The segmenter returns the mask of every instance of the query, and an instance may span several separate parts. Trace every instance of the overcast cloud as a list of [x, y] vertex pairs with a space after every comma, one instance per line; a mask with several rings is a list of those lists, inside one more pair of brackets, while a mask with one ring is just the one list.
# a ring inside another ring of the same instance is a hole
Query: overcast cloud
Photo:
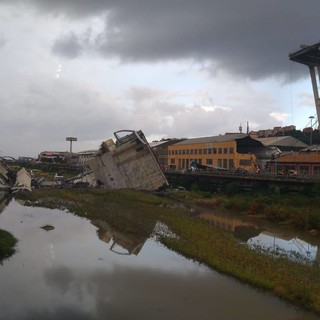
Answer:
[[250, 0], [198, 0], [167, 0], [157, 1], [135, 0], [18, 0], [14, 1], [2, 0], [0, 4], [0, 27], [1, 81], [0, 102], [2, 113], [0, 121], [0, 155], [26, 155], [35, 156], [45, 149], [67, 150], [66, 136], [73, 135], [79, 138], [74, 147], [76, 151], [97, 148], [102, 140], [110, 138], [113, 132], [122, 129], [141, 129], [150, 140], [171, 137], [193, 137], [222, 134], [226, 132], [237, 132], [240, 122], [245, 129], [247, 120], [251, 129], [258, 130], [293, 124], [299, 129], [306, 125], [308, 117], [315, 114], [315, 110], [307, 67], [289, 61], [288, 54], [298, 49], [301, 44], [313, 44], [319, 41], [318, 23], [319, 1], [293, 2], [289, 0], [268, 1]]

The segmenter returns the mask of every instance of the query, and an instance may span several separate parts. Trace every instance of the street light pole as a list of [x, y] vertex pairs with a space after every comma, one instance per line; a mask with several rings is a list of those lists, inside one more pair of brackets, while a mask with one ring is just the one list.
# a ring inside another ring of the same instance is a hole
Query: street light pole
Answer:
[[70, 143], [70, 149], [69, 158], [69, 162], [71, 165], [72, 153], [72, 143], [73, 141], [77, 141], [77, 138], [75, 137], [66, 137], [66, 141], [69, 141]]
[[309, 116], [309, 117], [311, 124], [310, 139], [310, 147], [312, 144], [312, 136], [313, 130], [312, 121], [314, 118], [314, 116]]

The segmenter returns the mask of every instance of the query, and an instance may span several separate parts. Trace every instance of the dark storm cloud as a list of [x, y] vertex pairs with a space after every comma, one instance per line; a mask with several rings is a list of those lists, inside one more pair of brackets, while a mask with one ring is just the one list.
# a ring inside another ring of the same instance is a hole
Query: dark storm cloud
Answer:
[[83, 46], [80, 41], [76, 36], [74, 33], [71, 33], [60, 39], [56, 40], [56, 41], [53, 46], [52, 51], [57, 54], [64, 56], [71, 59], [75, 58], [80, 55], [83, 50]]
[[[228, 0], [224, 1], [216, 0], [170, 0], [158, 1], [136, 0], [94, 0], [90, 1], [80, 0], [61, 0], [57, 1], [45, 0], [29, 0], [30, 3], [36, 4], [42, 10], [67, 17], [79, 19], [97, 15], [106, 16], [105, 30], [97, 35], [94, 49], [99, 51], [102, 55], [119, 57], [123, 61], [151, 62], [179, 60], [187, 59], [200, 64], [212, 73], [223, 70], [240, 77], [252, 79], [260, 79], [273, 76], [286, 75], [290, 73], [288, 56], [289, 52], [298, 49], [301, 43], [312, 44], [320, 40], [318, 29], [318, 14], [320, 7], [319, 0], [309, 0], [305, 2], [294, 2], [290, 0], [272, 0], [268, 1], [254, 0]], [[55, 44], [55, 48], [60, 48], [60, 53], [69, 53], [58, 43], [73, 47], [71, 39], [63, 42], [64, 38]]]

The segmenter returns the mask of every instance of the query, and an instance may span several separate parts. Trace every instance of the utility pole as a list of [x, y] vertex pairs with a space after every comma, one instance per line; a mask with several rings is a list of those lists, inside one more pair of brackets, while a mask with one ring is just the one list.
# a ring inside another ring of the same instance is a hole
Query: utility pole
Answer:
[[314, 118], [314, 116], [309, 116], [310, 121], [311, 125], [310, 123], [311, 128], [310, 135], [310, 147], [312, 144], [312, 136], [313, 130], [312, 121]]
[[77, 138], [75, 137], [66, 137], [66, 141], [70, 141], [70, 149], [69, 158], [69, 162], [71, 165], [72, 151], [72, 143], [73, 141], [77, 141]]

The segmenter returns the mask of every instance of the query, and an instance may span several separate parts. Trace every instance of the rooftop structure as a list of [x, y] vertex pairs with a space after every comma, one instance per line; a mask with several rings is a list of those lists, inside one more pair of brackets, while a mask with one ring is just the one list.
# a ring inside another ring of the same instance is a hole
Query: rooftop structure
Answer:
[[298, 151], [304, 148], [308, 147], [308, 145], [301, 141], [291, 136], [278, 136], [274, 137], [262, 138], [257, 138], [255, 139], [261, 142], [261, 143], [267, 147], [276, 147], [280, 149], [282, 151]]

